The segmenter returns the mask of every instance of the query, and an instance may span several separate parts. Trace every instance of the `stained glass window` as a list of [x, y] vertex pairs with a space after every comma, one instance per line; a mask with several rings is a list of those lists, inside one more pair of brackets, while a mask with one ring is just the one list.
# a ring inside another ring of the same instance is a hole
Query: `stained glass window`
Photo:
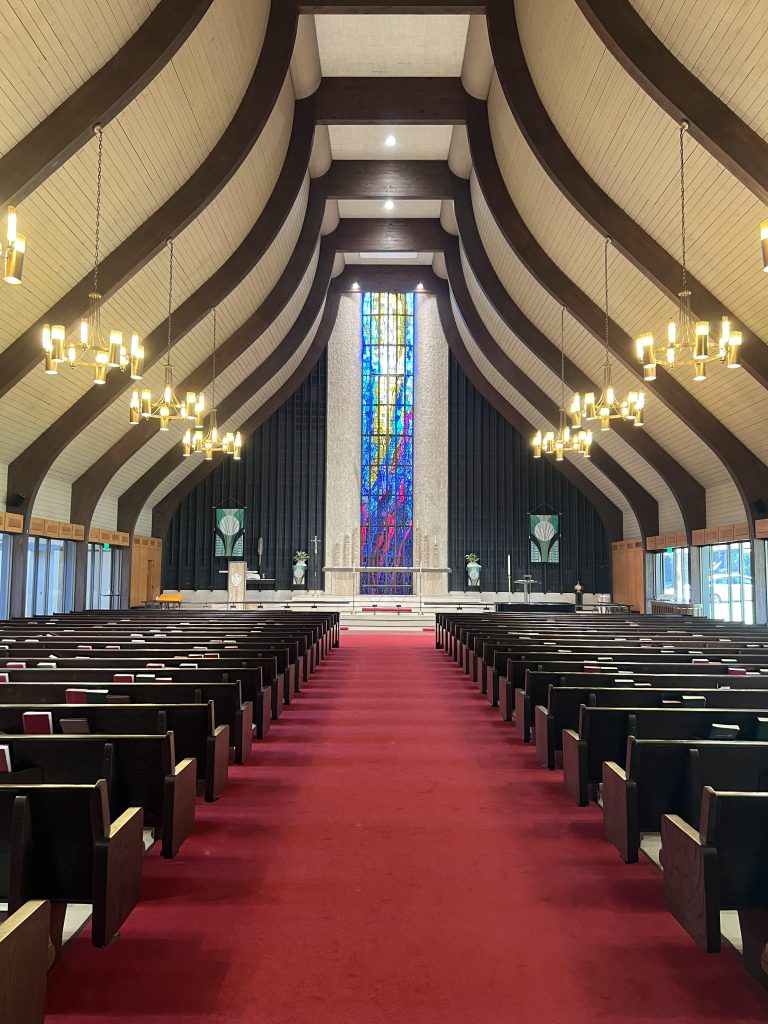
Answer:
[[[371, 293], [363, 294], [362, 387], [361, 554], [361, 566], [390, 568], [413, 565], [413, 392], [414, 370], [414, 293]], [[361, 573], [361, 593], [366, 594], [411, 594], [413, 590], [412, 574], [382, 571]]]

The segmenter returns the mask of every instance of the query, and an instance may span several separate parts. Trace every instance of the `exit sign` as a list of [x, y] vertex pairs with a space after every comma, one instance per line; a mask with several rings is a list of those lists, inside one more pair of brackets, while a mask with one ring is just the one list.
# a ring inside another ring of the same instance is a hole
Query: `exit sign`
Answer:
[[[672, 553], [674, 550], [674, 548], [672, 547], [667, 547], [666, 550], [667, 553]], [[108, 548], [108, 545], [107, 546]]]
[[110, 544], [108, 543], [104, 543], [103, 548], [104, 551], [110, 551]]

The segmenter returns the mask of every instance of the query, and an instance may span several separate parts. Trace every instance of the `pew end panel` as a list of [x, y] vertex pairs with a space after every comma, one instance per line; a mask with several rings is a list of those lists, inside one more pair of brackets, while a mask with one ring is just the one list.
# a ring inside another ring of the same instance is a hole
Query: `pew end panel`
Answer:
[[604, 832], [607, 839], [615, 846], [625, 863], [637, 863], [639, 854], [640, 838], [638, 819], [637, 786], [635, 781], [627, 777], [626, 771], [613, 761], [607, 761], [603, 763], [602, 794]]
[[259, 741], [265, 739], [270, 729], [273, 715], [272, 712], [272, 691], [275, 687], [266, 684], [260, 692], [256, 694], [255, 708], [256, 730], [256, 737]]
[[226, 785], [228, 778], [230, 731], [228, 725], [221, 725], [216, 728], [206, 741], [207, 746], [205, 787], [204, 792], [206, 802], [213, 802], [218, 799]]
[[588, 796], [589, 792], [587, 766], [587, 744], [574, 730], [564, 729], [562, 736], [564, 783], [567, 792], [578, 806], [586, 806], [589, 801]]
[[744, 966], [751, 976], [765, 988], [768, 988], [768, 908], [756, 907], [743, 907], [738, 910], [742, 941]]
[[253, 744], [253, 731], [254, 707], [252, 701], [245, 701], [236, 712], [236, 728], [234, 750], [234, 760], [236, 764], [245, 764], [250, 756]]
[[701, 840], [699, 833], [678, 815], [663, 815], [661, 823], [661, 861], [664, 871], [664, 893], [669, 910], [699, 947], [706, 952], [719, 952], [721, 947], [719, 884], [717, 850]]
[[498, 683], [499, 707], [499, 713], [504, 722], [512, 722], [515, 710], [514, 704], [515, 698], [514, 690], [511, 683], [505, 679], [500, 679]]
[[43, 1024], [45, 1015], [46, 985], [49, 955], [50, 905], [49, 901], [29, 901], [9, 916], [0, 926], [0, 1024]]
[[144, 817], [142, 808], [129, 808], [110, 825], [106, 835], [96, 840], [94, 847], [92, 941], [94, 946], [103, 947], [115, 940], [120, 928], [140, 899], [144, 851], [143, 832]]
[[[513, 690], [514, 697], [515, 726], [520, 739], [525, 743], [530, 743], [531, 739], [530, 704], [530, 697], [523, 689], [519, 688]], [[505, 682], [508, 687], [512, 688], [512, 684], [509, 680]]]
[[543, 705], [537, 705], [534, 711], [535, 733], [535, 744], [537, 757], [544, 768], [554, 770], [556, 766], [555, 757], [555, 743], [554, 718]]
[[165, 858], [172, 858], [176, 856], [184, 842], [194, 830], [195, 816], [197, 766], [195, 758], [188, 758], [179, 762], [167, 776], [164, 781], [162, 834], [161, 839], [161, 855]]

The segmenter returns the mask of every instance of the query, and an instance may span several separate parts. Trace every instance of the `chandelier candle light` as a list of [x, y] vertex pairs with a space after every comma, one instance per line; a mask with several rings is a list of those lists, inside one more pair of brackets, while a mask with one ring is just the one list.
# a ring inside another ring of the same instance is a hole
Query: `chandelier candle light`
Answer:
[[561, 396], [559, 412], [559, 423], [557, 433], [549, 431], [544, 434], [539, 430], [533, 438], [534, 458], [541, 458], [542, 454], [555, 455], [556, 461], [563, 461], [565, 452], [580, 454], [587, 458], [591, 458], [592, 431], [581, 429], [572, 431], [568, 421], [565, 406], [565, 367], [564, 344], [564, 323], [565, 307], [561, 307], [560, 349], [561, 359]]
[[204, 406], [204, 397], [202, 393], [198, 396], [193, 392], [187, 392], [185, 399], [181, 401], [175, 394], [171, 359], [173, 294], [174, 248], [173, 239], [169, 239], [169, 279], [167, 333], [167, 355], [164, 370], [164, 386], [160, 397], [154, 400], [150, 388], [143, 388], [141, 392], [134, 388], [132, 393], [129, 409], [129, 420], [131, 424], [138, 424], [141, 420], [156, 419], [160, 420], [160, 431], [167, 431], [171, 420], [195, 420], [196, 428], [202, 430]]
[[80, 321], [79, 338], [66, 341], [66, 327], [61, 324], [44, 324], [42, 334], [42, 345], [45, 355], [45, 374], [57, 376], [59, 364], [65, 363], [71, 367], [88, 367], [94, 370], [93, 384], [105, 385], [108, 369], [117, 368], [130, 373], [131, 379], [140, 380], [143, 374], [144, 352], [138, 334], [132, 333], [129, 352], [123, 343], [123, 331], [111, 329], [108, 339], [103, 336], [100, 317], [102, 295], [98, 287], [103, 150], [103, 128], [96, 124], [94, 131], [98, 139], [98, 153], [96, 199], [95, 247], [92, 290], [89, 294], [89, 307], [87, 316]]
[[[656, 379], [657, 362], [661, 362], [672, 373], [677, 366], [694, 366], [694, 381], [704, 381], [707, 376], [707, 363], [712, 361], [714, 354], [711, 349], [710, 325], [708, 321], [695, 321], [691, 307], [691, 294], [687, 284], [686, 257], [685, 178], [684, 140], [689, 126], [684, 120], [680, 126], [679, 138], [681, 213], [681, 248], [682, 288], [678, 295], [678, 306], [675, 316], [668, 322], [666, 343], [656, 346], [652, 331], [639, 336], [636, 341], [637, 356], [643, 367], [644, 379], [651, 382]], [[729, 318], [723, 314], [721, 318], [721, 330], [716, 356], [728, 369], [740, 368], [742, 334], [738, 331], [731, 331]], [[764, 259], [767, 242], [763, 242]]]
[[[216, 363], [217, 311], [213, 308], [213, 343], [211, 409], [208, 421], [208, 431], [205, 435], [201, 416], [196, 418], [194, 430], [188, 428], [183, 439], [183, 457], [190, 457], [192, 453], [202, 453], [206, 461], [211, 461], [215, 452], [231, 455], [235, 461], [240, 461], [242, 441], [240, 431], [234, 433], [230, 431], [220, 437], [218, 426], [215, 394], [216, 372]], [[200, 394], [200, 407], [202, 412], [203, 395]]]
[[17, 233], [17, 215], [15, 207], [9, 206], [7, 212], [6, 241], [4, 246], [0, 243], [0, 253], [3, 259], [3, 280], [9, 284], [21, 284], [22, 280], [26, 241], [24, 236]]
[[572, 423], [574, 427], [580, 427], [583, 419], [589, 422], [599, 421], [601, 431], [611, 430], [611, 421], [618, 419], [630, 422], [637, 427], [642, 427], [645, 396], [643, 391], [630, 391], [624, 401], [617, 400], [612, 382], [612, 366], [609, 347], [608, 261], [608, 251], [612, 240], [606, 237], [604, 247], [604, 310], [605, 332], [605, 354], [602, 391], [597, 399], [593, 392], [585, 393], [583, 400], [579, 394], [575, 394], [571, 408]]

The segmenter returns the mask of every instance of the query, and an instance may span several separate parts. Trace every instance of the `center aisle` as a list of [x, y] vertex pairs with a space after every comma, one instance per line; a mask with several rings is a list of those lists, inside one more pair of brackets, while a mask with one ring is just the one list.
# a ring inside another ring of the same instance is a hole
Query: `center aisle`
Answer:
[[49, 977], [49, 1020], [74, 1024], [134, 1021], [194, 1024], [505, 1024], [579, 1024], [596, 1021], [732, 1022], [765, 1021], [768, 998], [729, 952], [707, 957], [699, 952], [664, 908], [660, 877], [649, 864], [623, 865], [602, 837], [599, 813], [570, 805], [558, 774], [544, 772], [447, 657], [434, 649], [434, 635], [346, 634], [294, 706], [287, 710], [246, 768], [231, 768], [231, 782], [217, 805], [199, 805], [199, 826], [175, 862], [147, 857], [143, 901], [127, 922], [119, 941], [104, 951], [92, 949], [88, 933], [78, 938]]

